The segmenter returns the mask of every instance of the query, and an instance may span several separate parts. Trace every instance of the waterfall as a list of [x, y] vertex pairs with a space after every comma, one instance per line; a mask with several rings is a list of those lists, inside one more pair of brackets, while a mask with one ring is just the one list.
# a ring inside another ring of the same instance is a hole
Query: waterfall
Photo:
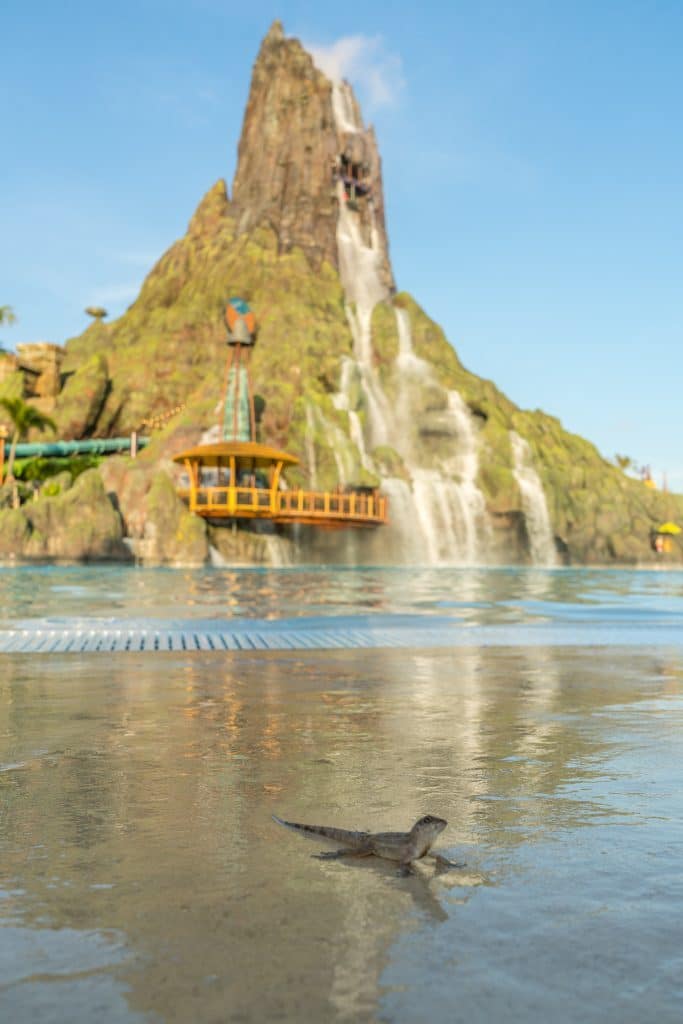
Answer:
[[[373, 308], [391, 295], [383, 273], [385, 254], [374, 217], [374, 206], [369, 205], [370, 228], [364, 232], [360, 215], [349, 208], [342, 181], [337, 181], [338, 210], [337, 239], [340, 275], [346, 299], [346, 313], [353, 339], [353, 358], [343, 360], [339, 393], [333, 399], [335, 406], [349, 413], [349, 433], [365, 469], [379, 475], [371, 454], [376, 447], [389, 446], [400, 455], [410, 481], [395, 477], [382, 477], [382, 487], [390, 498], [390, 529], [403, 561], [473, 564], [481, 558], [480, 542], [489, 530], [484, 497], [476, 485], [478, 470], [477, 440], [471, 413], [457, 391], [447, 391], [440, 386], [430, 365], [414, 354], [408, 311], [395, 308], [400, 349], [394, 367], [399, 399], [391, 404], [375, 368], [371, 327]], [[454, 452], [441, 468], [423, 467], [417, 453], [417, 433], [412, 408], [414, 394], [424, 387], [443, 392], [448, 434], [453, 436]], [[356, 117], [350, 90], [346, 83], [333, 84], [333, 111], [339, 135], [363, 131]], [[351, 398], [353, 387], [361, 390], [366, 416], [363, 425]], [[333, 445], [338, 441], [331, 433], [327, 433]]]
[[291, 543], [276, 534], [263, 534], [264, 546], [268, 554], [268, 564], [274, 567], [288, 566], [292, 564], [292, 552]]
[[[288, 566], [292, 564], [292, 542], [285, 539], [275, 534], [260, 534], [259, 539], [263, 546], [263, 564], [275, 567]], [[223, 556], [216, 546], [209, 544], [209, 564], [215, 568], [229, 568], [251, 562], [247, 554], [241, 558], [237, 557], [230, 559]]]
[[343, 133], [355, 133], [362, 129], [358, 124], [350, 88], [346, 81], [334, 81], [332, 95], [333, 110], [335, 122], [338, 132]]
[[225, 567], [229, 564], [214, 545], [209, 545], [209, 564], [213, 567]]
[[[367, 471], [374, 472], [374, 465], [366, 447], [360, 418], [357, 411], [351, 407], [350, 397], [358, 369], [357, 365], [352, 359], [344, 358], [342, 364], [340, 390], [332, 399], [334, 407], [347, 413], [349, 425], [349, 437], [358, 450], [361, 464]], [[348, 475], [344, 480], [340, 479], [340, 484], [348, 483]]]
[[527, 441], [514, 431], [510, 431], [510, 439], [513, 458], [513, 472], [519, 486], [529, 541], [531, 558], [534, 564], [552, 566], [557, 564], [556, 551], [544, 491], [539, 477], [533, 466], [531, 450]]
[[480, 552], [480, 539], [488, 539], [490, 529], [486, 512], [486, 501], [476, 482], [479, 469], [478, 445], [471, 412], [457, 391], [451, 389], [448, 393], [448, 412], [456, 427], [459, 446], [449, 465], [459, 478], [457, 489], [457, 500], [461, 507], [461, 520], [464, 526], [465, 538], [465, 546], [464, 559], [469, 562], [475, 561]]
[[[469, 565], [481, 559], [481, 540], [487, 538], [489, 529], [485, 498], [476, 483], [479, 465], [477, 440], [471, 413], [458, 392], [451, 390], [445, 392], [447, 405], [442, 416], [457, 444], [453, 453], [438, 470], [424, 469], [416, 462], [406, 421], [395, 424], [394, 445], [402, 456], [412, 478], [418, 517], [421, 524], [431, 562], [457, 561]], [[400, 405], [404, 411], [410, 408], [410, 387], [428, 384], [435, 389], [441, 389], [431, 366], [414, 353], [408, 311], [397, 307], [395, 311], [400, 349], [395, 364], [399, 382]]]

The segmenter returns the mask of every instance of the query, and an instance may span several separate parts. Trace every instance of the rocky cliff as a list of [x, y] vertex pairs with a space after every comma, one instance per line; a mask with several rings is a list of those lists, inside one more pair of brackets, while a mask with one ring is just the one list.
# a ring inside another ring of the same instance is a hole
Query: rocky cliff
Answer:
[[[264, 223], [274, 230], [280, 252], [290, 252], [296, 245], [305, 252], [314, 271], [326, 261], [338, 270], [339, 263], [336, 236], [338, 217], [338, 180], [344, 176], [350, 189], [356, 181], [361, 192], [364, 181], [373, 186], [374, 220], [384, 248], [383, 272], [388, 285], [393, 284], [387, 251], [379, 154], [373, 130], [356, 131], [361, 114], [350, 91], [329, 81], [296, 40], [285, 39], [281, 24], [277, 21], [265, 38], [255, 64], [238, 155], [238, 163], [233, 186], [232, 207], [236, 215], [238, 236]], [[360, 214], [369, 232], [370, 219], [365, 208]], [[359, 197], [358, 205], [367, 208], [367, 204]]]
[[[296, 453], [302, 461], [289, 481], [318, 488], [380, 484], [391, 498], [391, 526], [371, 534], [300, 535], [298, 544], [279, 545], [276, 557], [378, 559], [401, 562], [647, 562], [655, 559], [649, 533], [661, 521], [683, 517], [683, 499], [654, 492], [607, 463], [589, 442], [567, 433], [550, 415], [520, 410], [491, 384], [466, 370], [440, 329], [406, 292], [396, 294], [388, 250], [380, 160], [374, 133], [365, 127], [350, 86], [328, 80], [297, 40], [287, 39], [277, 21], [265, 38], [255, 64], [231, 199], [223, 181], [216, 182], [198, 206], [186, 233], [155, 265], [129, 311], [113, 324], [97, 322], [67, 344], [61, 371], [65, 384], [53, 411], [63, 436], [113, 435], [138, 429], [153, 433], [152, 444], [135, 464], [123, 459], [108, 463], [102, 472], [134, 549], [153, 560], [202, 562], [212, 546], [230, 560], [268, 560], [276, 549], [262, 538], [246, 537], [241, 549], [187, 514], [158, 474], [174, 475], [170, 455], [195, 441], [215, 423], [226, 352], [221, 316], [228, 295], [244, 296], [258, 316], [259, 336], [252, 363], [254, 388], [267, 401], [260, 425], [262, 439]], [[681, 557], [677, 543], [670, 559]]]

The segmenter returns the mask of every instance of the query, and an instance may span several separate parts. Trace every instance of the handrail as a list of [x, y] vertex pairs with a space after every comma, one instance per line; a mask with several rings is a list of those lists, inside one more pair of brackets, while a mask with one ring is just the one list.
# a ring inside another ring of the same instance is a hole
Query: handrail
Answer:
[[386, 498], [375, 494], [318, 492], [297, 490], [293, 492], [278, 492], [278, 514], [286, 516], [304, 513], [308, 515], [324, 517], [331, 515], [352, 518], [383, 519], [386, 513]]
[[302, 520], [366, 522], [370, 524], [380, 524], [388, 521], [388, 498], [375, 492], [369, 494], [354, 492], [347, 493], [294, 490], [282, 491], [256, 487], [232, 486], [200, 486], [183, 489], [180, 494], [189, 498], [191, 510], [201, 515], [212, 515], [230, 517], [265, 517], [281, 522]]

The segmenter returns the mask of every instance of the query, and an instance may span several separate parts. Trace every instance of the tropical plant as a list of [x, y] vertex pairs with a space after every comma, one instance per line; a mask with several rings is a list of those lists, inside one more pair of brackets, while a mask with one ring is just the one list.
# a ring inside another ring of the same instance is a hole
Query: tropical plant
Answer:
[[[0, 306], [0, 324], [5, 323], [9, 325], [13, 324], [16, 320], [16, 317], [11, 307], [7, 305]], [[0, 344], [0, 353], [4, 353], [6, 351], [1, 341]]]
[[57, 428], [55, 422], [48, 416], [20, 398], [0, 398], [0, 407], [4, 409], [8, 415], [13, 429], [7, 468], [7, 482], [14, 482], [14, 465], [16, 454], [16, 449], [18, 442], [26, 437], [31, 428], [42, 429], [49, 428], [55, 432]]
[[637, 467], [635, 461], [629, 456], [616, 453], [614, 457], [614, 462], [616, 466], [624, 472], [630, 471], [637, 472]]

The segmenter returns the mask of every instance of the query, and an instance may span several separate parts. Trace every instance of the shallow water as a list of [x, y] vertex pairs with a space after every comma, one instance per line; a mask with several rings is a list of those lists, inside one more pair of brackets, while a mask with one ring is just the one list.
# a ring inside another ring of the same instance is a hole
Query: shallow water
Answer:
[[608, 616], [637, 616], [641, 622], [656, 615], [683, 616], [683, 571], [497, 568], [360, 568], [313, 567], [297, 569], [134, 569], [126, 566], [50, 567], [0, 569], [0, 608], [8, 618], [88, 615], [175, 618], [270, 618], [372, 614], [445, 615], [472, 624], [561, 620], [563, 616], [595, 617], [603, 623]]
[[[495, 644], [440, 649], [15, 655], [0, 655], [0, 1005], [3, 1021], [227, 1021], [680, 1021], [683, 1008], [680, 850], [683, 832], [682, 574], [491, 571], [142, 572], [115, 568], [2, 572], [0, 590], [5, 621], [91, 615], [203, 618], [352, 614], [450, 617], [479, 626], [542, 624], [544, 642], [510, 647]], [[421, 813], [438, 813], [450, 822], [437, 847], [467, 867], [441, 874], [423, 864], [414, 878], [398, 878], [390, 863], [311, 860], [319, 847], [271, 823], [272, 812], [297, 820], [383, 830], [407, 828]], [[566, 646], [560, 624], [590, 624], [596, 646]], [[668, 644], [651, 644], [653, 622], [667, 622]], [[612, 643], [615, 618], [629, 634], [630, 647]]]

